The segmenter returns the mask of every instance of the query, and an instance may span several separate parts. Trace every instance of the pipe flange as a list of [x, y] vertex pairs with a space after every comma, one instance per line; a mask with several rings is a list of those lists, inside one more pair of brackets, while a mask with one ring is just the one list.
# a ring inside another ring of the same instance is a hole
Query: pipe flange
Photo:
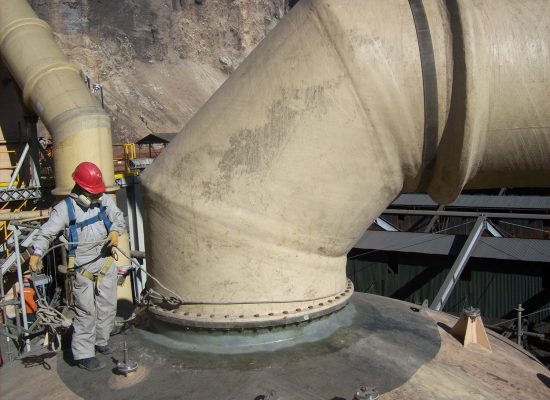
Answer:
[[[214, 313], [209, 305], [193, 304], [184, 304], [175, 309], [169, 310], [158, 305], [153, 305], [149, 309], [154, 316], [162, 321], [196, 329], [225, 330], [235, 330], [265, 328], [307, 322], [337, 311], [345, 307], [353, 293], [353, 284], [348, 280], [347, 287], [337, 294], [324, 298], [301, 302], [257, 304], [247, 305], [247, 312], [234, 312], [239, 308], [239, 304], [232, 304], [221, 308], [218, 304]], [[220, 312], [224, 307], [226, 312]]]

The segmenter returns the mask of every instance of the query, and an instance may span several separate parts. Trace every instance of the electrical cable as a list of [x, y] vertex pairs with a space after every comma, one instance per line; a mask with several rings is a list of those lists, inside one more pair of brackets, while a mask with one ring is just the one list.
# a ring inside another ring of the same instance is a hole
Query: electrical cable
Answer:
[[519, 227], [530, 230], [538, 231], [550, 234], [550, 232], [546, 230], [537, 228], [535, 228], [519, 224], [512, 223], [504, 221], [500, 221], [500, 223], [511, 225]]

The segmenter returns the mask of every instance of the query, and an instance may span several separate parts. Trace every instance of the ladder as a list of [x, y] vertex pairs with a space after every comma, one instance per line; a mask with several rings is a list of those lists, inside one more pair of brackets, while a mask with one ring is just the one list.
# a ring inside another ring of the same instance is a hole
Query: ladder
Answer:
[[[19, 225], [20, 230], [21, 232], [19, 238], [20, 241], [19, 246], [22, 248], [28, 248], [32, 243], [35, 237], [39, 230], [40, 225], [36, 223], [30, 223], [23, 225]], [[11, 251], [9, 256], [1, 261], [0, 268], [2, 276], [15, 264], [17, 260], [16, 251]], [[13, 236], [11, 236], [5, 243], [0, 246], [0, 250], [6, 251], [7, 250], [13, 250], [15, 245]], [[24, 261], [26, 260], [25, 256], [26, 252], [22, 252], [21, 257]]]

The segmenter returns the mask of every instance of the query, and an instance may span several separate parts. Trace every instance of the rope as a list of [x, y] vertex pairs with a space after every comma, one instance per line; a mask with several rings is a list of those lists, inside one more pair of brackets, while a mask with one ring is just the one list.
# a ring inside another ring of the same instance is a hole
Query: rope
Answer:
[[65, 316], [60, 312], [54, 308], [49, 305], [43, 297], [39, 297], [36, 303], [37, 305], [36, 317], [39, 324], [48, 327], [55, 329], [60, 328], [69, 328], [71, 324], [71, 320]]
[[[184, 304], [195, 305], [230, 305], [253, 304], [282, 304], [303, 302], [303, 299], [297, 300], [286, 300], [282, 301], [276, 300], [252, 301], [220, 302], [209, 302], [187, 301], [175, 291], [169, 288], [149, 272], [134, 259], [131, 257], [123, 250], [118, 247], [115, 248], [126, 258], [131, 261], [132, 267], [143, 271], [146, 275], [160, 286], [164, 290], [172, 295], [172, 297], [168, 297], [151, 288], [146, 289], [146, 294], [143, 296], [142, 305], [148, 305], [146, 300], [151, 299], [162, 302], [171, 307], [177, 307]], [[314, 301], [335, 296], [345, 290], [345, 288], [338, 291], [333, 294], [312, 299], [308, 299], [308, 301]], [[67, 243], [63, 243], [50, 247], [41, 257], [41, 259], [54, 248], [68, 245], [73, 243], [69, 242]], [[106, 242], [110, 239], [108, 239], [90, 242], [79, 242], [81, 243], [92, 244], [97, 243], [97, 244]]]
[[[292, 303], [303, 302], [303, 300], [289, 300], [281, 301], [275, 300], [259, 301], [245, 302], [247, 301], [231, 302], [204, 302], [186, 301], [179, 295], [165, 286], [156, 278], [148, 272], [136, 261], [127, 255], [124, 251], [117, 247], [117, 250], [134, 264], [134, 266], [141, 270], [149, 277], [157, 283], [162, 288], [175, 296], [173, 297], [167, 297], [159, 293], [150, 288], [148, 290], [147, 297], [149, 297], [166, 302], [171, 306], [176, 306], [185, 304], [190, 305], [230, 305], [253, 304], [273, 304]], [[315, 301], [336, 296], [345, 290], [345, 288], [330, 295], [309, 299], [307, 301]]]
[[160, 299], [169, 303], [170, 304], [174, 304], [174, 301], [180, 304], [184, 304], [185, 300], [178, 294], [174, 291], [170, 289], [163, 284], [155, 277], [151, 274], [134, 259], [129, 256], [128, 254], [118, 247], [116, 247], [119, 252], [129, 260], [130, 260], [134, 267], [142, 271], [150, 278], [158, 284], [161, 288], [170, 293], [175, 297], [171, 298], [168, 298], [157, 292], [152, 289], [148, 289], [150, 297], [156, 296]]
[[[36, 313], [36, 323], [44, 327], [49, 335], [55, 338], [55, 342], [58, 344], [52, 344], [52, 351], [59, 351], [61, 347], [61, 339], [60, 332], [69, 328], [72, 324], [72, 320], [65, 316], [52, 305], [48, 303], [36, 286], [34, 286], [34, 279], [32, 279], [33, 284], [37, 298], [36, 304], [37, 308]], [[65, 246], [73, 243], [62, 243], [50, 247], [39, 257], [39, 263], [53, 250], [58, 247]], [[80, 242], [86, 244], [93, 244], [105, 242], [110, 239], [103, 239], [105, 240], [86, 242]], [[34, 278], [37, 274], [33, 272], [31, 274]]]
[[[42, 317], [39, 323], [44, 326], [52, 328], [56, 331], [60, 328], [65, 328], [71, 325], [71, 321], [64, 316], [52, 306], [48, 304], [42, 296], [39, 290], [35, 289], [38, 297], [37, 308], [37, 319], [40, 314]], [[119, 252], [131, 261], [132, 265], [142, 271], [163, 289], [175, 297], [167, 297], [149, 288], [145, 298], [145, 302], [148, 297], [153, 298], [166, 303], [171, 306], [178, 306], [185, 303], [184, 299], [174, 291], [170, 289], [151, 274], [119, 247], [116, 247]], [[108, 242], [110, 238], [94, 241], [65, 242], [49, 247], [40, 257], [39, 262], [41, 262], [53, 249], [73, 244], [99, 244]]]

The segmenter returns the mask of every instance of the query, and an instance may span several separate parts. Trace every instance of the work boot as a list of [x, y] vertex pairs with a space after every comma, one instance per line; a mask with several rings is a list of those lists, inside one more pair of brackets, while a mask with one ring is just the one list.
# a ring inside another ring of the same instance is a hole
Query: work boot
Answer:
[[102, 354], [107, 355], [114, 353], [115, 350], [116, 349], [108, 344], [103, 346], [95, 345], [96, 352], [97, 351]]
[[105, 367], [105, 363], [97, 358], [95, 357], [89, 357], [91, 358], [87, 358], [79, 360], [78, 361], [78, 366], [89, 371], [97, 371], [102, 369]]

